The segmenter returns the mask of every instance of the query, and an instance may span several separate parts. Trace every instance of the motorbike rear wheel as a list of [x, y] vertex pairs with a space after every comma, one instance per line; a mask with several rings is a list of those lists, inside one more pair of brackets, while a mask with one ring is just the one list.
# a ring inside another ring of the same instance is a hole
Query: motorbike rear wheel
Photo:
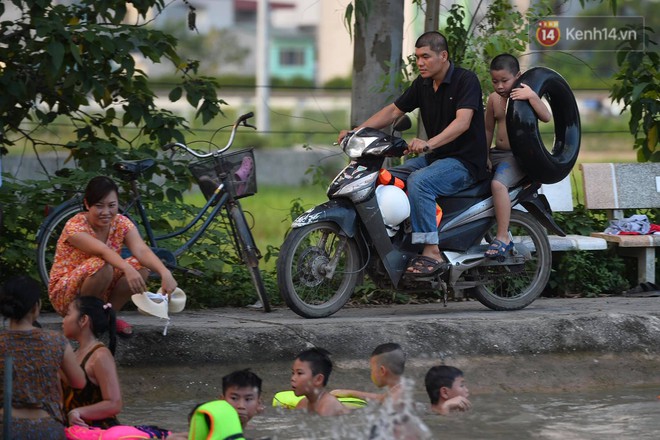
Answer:
[[318, 318], [330, 316], [342, 308], [349, 300], [360, 278], [360, 265], [361, 261], [359, 249], [355, 240], [344, 235], [335, 223], [324, 222], [293, 229], [288, 235], [281, 248], [277, 263], [277, 276], [280, 293], [289, 308], [299, 315], [306, 318]]
[[[512, 210], [509, 230], [513, 238], [515, 255], [506, 257], [513, 264], [479, 266], [468, 271], [468, 276], [475, 280], [484, 283], [470, 290], [470, 294], [481, 303], [494, 310], [516, 310], [524, 308], [533, 302], [542, 292], [548, 282], [551, 270], [552, 257], [551, 250], [546, 231], [531, 214], [516, 210]], [[482, 241], [486, 246], [495, 236], [495, 226], [486, 233]]]

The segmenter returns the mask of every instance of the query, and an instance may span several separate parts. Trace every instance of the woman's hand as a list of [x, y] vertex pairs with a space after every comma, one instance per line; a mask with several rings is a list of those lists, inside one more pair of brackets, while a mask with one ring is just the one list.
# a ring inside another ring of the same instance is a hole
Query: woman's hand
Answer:
[[170, 294], [177, 288], [178, 284], [174, 278], [170, 271], [166, 271], [165, 273], [161, 274], [161, 285], [162, 293], [166, 294]]
[[86, 423], [82, 418], [78, 410], [74, 409], [67, 414], [67, 418], [70, 426], [79, 425], [77, 426], [89, 427]]
[[139, 294], [145, 292], [147, 289], [147, 287], [143, 277], [136, 269], [131, 266], [127, 264], [124, 270], [124, 275], [130, 289], [133, 294]]

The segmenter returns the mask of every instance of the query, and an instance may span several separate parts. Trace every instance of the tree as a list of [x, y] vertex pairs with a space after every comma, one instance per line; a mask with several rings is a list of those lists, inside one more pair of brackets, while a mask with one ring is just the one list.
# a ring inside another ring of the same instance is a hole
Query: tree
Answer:
[[[104, 160], [115, 160], [119, 145], [128, 146], [129, 150], [152, 149], [154, 143], [164, 144], [172, 139], [182, 140], [187, 124], [184, 119], [168, 111], [157, 108], [145, 74], [136, 64], [135, 53], [153, 62], [170, 61], [183, 80], [168, 94], [174, 102], [185, 94], [190, 105], [198, 108], [197, 115], [206, 123], [221, 112], [214, 80], [194, 76], [200, 63], [181, 59], [176, 52], [176, 41], [172, 36], [149, 27], [146, 19], [152, 9], [157, 13], [163, 9], [165, 0], [83, 0], [67, 6], [47, 0], [11, 0], [19, 16], [12, 20], [3, 19], [0, 23], [0, 58], [4, 63], [0, 80], [0, 144], [5, 148], [25, 142], [37, 151], [42, 146], [66, 148], [84, 170], [98, 169]], [[61, 144], [38, 137], [38, 128], [47, 127], [59, 118], [68, 118], [75, 126], [74, 139]], [[135, 126], [139, 135], [128, 138], [118, 127]], [[4, 16], [8, 5], [1, 3], [0, 16]]]
[[[0, 237], [0, 279], [18, 271], [36, 271], [34, 263], [34, 237], [41, 220], [44, 205], [56, 205], [66, 198], [66, 191], [79, 191], [92, 174], [111, 174], [110, 165], [119, 160], [157, 157], [159, 146], [172, 140], [183, 141], [188, 129], [188, 121], [172, 112], [158, 107], [146, 73], [140, 69], [137, 59], [142, 57], [155, 63], [168, 61], [181, 80], [169, 90], [170, 101], [186, 100], [204, 124], [220, 114], [223, 101], [216, 96], [217, 84], [214, 79], [197, 75], [199, 61], [182, 59], [177, 53], [177, 39], [149, 26], [151, 14], [158, 14], [165, 6], [165, 0], [80, 0], [63, 4], [49, 0], [13, 0], [0, 3], [0, 146], [2, 154], [27, 148], [32, 149], [38, 158], [46, 151], [65, 152], [67, 160], [76, 164], [75, 169], [61, 168], [52, 173], [44, 167], [43, 172], [48, 179], [21, 181], [5, 178], [0, 196], [0, 204], [13, 207], [10, 214], [5, 208], [4, 228]], [[164, 202], [174, 200], [181, 201], [183, 192], [191, 187], [191, 178], [181, 161], [158, 161], [159, 184], [146, 175], [144, 192], [157, 204], [149, 210], [157, 213], [157, 226], [167, 231], [170, 221], [186, 217], [187, 207]], [[231, 280], [219, 259], [225, 257], [218, 247], [209, 243], [199, 264], [213, 265], [215, 279], [202, 282], [194, 290], [203, 294], [203, 289], [218, 290], [212, 283], [221, 278]], [[74, 126], [73, 131], [58, 131], [58, 121]], [[218, 243], [223, 237], [213, 237]]]
[[353, 25], [352, 20], [354, 13], [354, 37], [353, 76], [351, 102], [351, 126], [356, 126], [377, 111], [397, 94], [400, 89], [401, 58], [403, 34], [403, 10], [404, 0], [389, 0], [377, 1], [378, 12], [371, 10], [376, 6], [372, 0], [356, 0], [354, 7], [351, 3], [346, 12], [346, 20], [349, 31]]
[[[637, 150], [637, 161], [642, 162], [660, 162], [660, 151], [656, 150], [659, 141], [660, 125], [660, 55], [649, 46], [658, 44], [650, 39], [654, 33], [651, 28], [646, 27], [641, 34], [643, 38], [639, 40], [631, 40], [624, 43], [617, 53], [617, 62], [620, 69], [614, 76], [615, 82], [612, 87], [610, 96], [614, 101], [623, 103], [623, 111], [630, 110], [629, 129], [634, 138], [633, 148]], [[647, 50], [641, 50], [643, 46]]]

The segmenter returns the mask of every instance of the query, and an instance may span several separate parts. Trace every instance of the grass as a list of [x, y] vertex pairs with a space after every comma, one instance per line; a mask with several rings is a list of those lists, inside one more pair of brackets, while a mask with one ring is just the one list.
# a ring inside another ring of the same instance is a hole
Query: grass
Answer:
[[[251, 226], [255, 242], [264, 255], [270, 246], [279, 248], [282, 244], [285, 236], [290, 227], [292, 220], [290, 212], [293, 202], [297, 199], [304, 209], [308, 209], [327, 200], [324, 187], [310, 185], [302, 187], [260, 186], [256, 195], [239, 200]], [[194, 191], [186, 197], [186, 202], [199, 206], [203, 205], [204, 201], [203, 195], [198, 191]], [[275, 269], [275, 259], [269, 261], [263, 261], [262, 268], [269, 269]]]

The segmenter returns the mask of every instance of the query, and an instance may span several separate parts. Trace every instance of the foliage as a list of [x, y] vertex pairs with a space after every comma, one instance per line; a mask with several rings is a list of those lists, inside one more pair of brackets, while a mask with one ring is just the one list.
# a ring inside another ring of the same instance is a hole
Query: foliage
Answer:
[[501, 53], [509, 53], [517, 57], [525, 51], [528, 40], [528, 24], [537, 21], [541, 16], [549, 15], [552, 11], [552, 1], [542, 0], [533, 4], [523, 14], [507, 0], [497, 0], [487, 4], [485, 11], [482, 11], [483, 2], [479, 2], [475, 10], [470, 13], [466, 21], [466, 8], [461, 4], [453, 4], [448, 13], [445, 26], [439, 30], [446, 36], [449, 47], [450, 58], [457, 64], [476, 73], [481, 82], [482, 90], [487, 91], [492, 89], [488, 67], [492, 58]]
[[323, 87], [327, 89], [350, 89], [352, 86], [352, 77], [336, 77], [332, 78], [324, 83]]
[[[38, 126], [51, 124], [58, 115], [67, 115], [76, 125], [76, 141], [54, 146], [69, 149], [73, 159], [80, 160], [82, 168], [98, 167], [102, 160], [114, 156], [117, 145], [121, 143], [137, 149], [157, 142], [163, 144], [174, 138], [182, 141], [186, 122], [170, 112], [157, 109], [154, 102], [155, 94], [149, 89], [145, 74], [135, 62], [134, 52], [153, 62], [169, 60], [180, 73], [182, 80], [170, 93], [170, 98], [175, 102], [185, 95], [189, 104], [198, 108], [197, 115], [207, 122], [220, 113], [221, 100], [217, 98], [213, 79], [194, 76], [200, 63], [180, 59], [176, 52], [176, 40], [169, 35], [140, 24], [125, 24], [128, 3], [117, 0], [109, 0], [101, 3], [87, 0], [68, 6], [42, 0], [14, 0], [14, 4], [21, 10], [20, 19], [0, 21], [1, 42], [0, 57], [4, 63], [3, 74], [0, 78], [0, 142], [7, 147], [23, 141], [33, 146], [41, 144], [22, 123], [27, 120]], [[164, 7], [163, 0], [151, 0], [131, 3], [143, 19], [152, 6], [159, 11]], [[140, 128], [140, 136], [133, 139], [124, 139], [118, 126], [133, 125]], [[0, 12], [5, 14], [5, 5], [0, 5]]]
[[613, 249], [603, 252], [591, 252], [587, 251], [563, 252], [558, 262], [554, 263], [555, 269], [552, 274], [548, 286], [562, 296], [571, 295], [577, 295], [589, 297], [593, 297], [608, 293], [615, 294], [620, 294], [630, 285], [623, 275], [627, 269], [623, 260], [615, 255]]
[[348, 32], [351, 39], [353, 35], [354, 18], [356, 18], [359, 16], [367, 17], [373, 9], [373, 0], [352, 0], [346, 7], [344, 17], [344, 24]]
[[[222, 113], [215, 79], [198, 75], [199, 61], [182, 59], [177, 53], [177, 41], [173, 36], [148, 26], [150, 14], [158, 14], [166, 6], [164, 0], [82, 0], [63, 4], [48, 0], [14, 0], [0, 4], [0, 144], [3, 154], [31, 148], [39, 161], [44, 150], [66, 155], [65, 167], [51, 173], [43, 166], [44, 180], [17, 181], [6, 174], [0, 197], [0, 202], [5, 208], [4, 228], [0, 241], [0, 279], [18, 272], [28, 272], [36, 277], [35, 254], [35, 236], [43, 217], [44, 207], [57, 205], [82, 188], [91, 176], [101, 174], [112, 175], [110, 165], [120, 160], [158, 158], [158, 146], [174, 140], [183, 141], [191, 134], [187, 120], [157, 106], [147, 75], [137, 60], [142, 59], [155, 63], [169, 62], [178, 79], [165, 94], [173, 102], [184, 100], [195, 112], [195, 118], [205, 125]], [[246, 292], [253, 291], [247, 274], [231, 251], [232, 247], [225, 232], [220, 230], [208, 234], [180, 263], [207, 272], [203, 280], [177, 276], [181, 286], [192, 294], [191, 299], [200, 303], [226, 300], [233, 304], [255, 301]], [[183, 193], [191, 188], [192, 179], [183, 160], [157, 161], [157, 168], [145, 174], [141, 188], [146, 200], [150, 200], [149, 214], [163, 230], [171, 229], [189, 216], [194, 208], [183, 204]], [[54, 142], [53, 127], [62, 122], [71, 123], [73, 140]]]
[[[625, 261], [616, 255], [612, 249], [604, 252], [595, 252], [583, 251], [555, 253], [553, 261], [553, 271], [547, 287], [556, 295], [564, 296], [568, 295], [595, 296], [605, 293], [619, 294], [629, 286], [629, 282], [625, 276], [628, 271]], [[553, 217], [562, 229], [568, 234], [588, 235], [595, 231], [603, 231], [609, 223], [605, 213], [600, 211], [588, 210], [582, 204], [578, 204], [572, 212], [564, 213], [559, 212], [553, 213]]]
[[612, 88], [610, 96], [615, 102], [620, 102], [624, 105], [622, 111], [630, 110], [629, 130], [635, 139], [633, 148], [637, 150], [637, 157], [639, 162], [660, 162], [660, 151], [656, 151], [660, 129], [660, 56], [657, 51], [653, 51], [650, 46], [657, 44], [650, 39], [654, 31], [648, 27], [644, 27], [641, 40], [627, 40], [617, 52], [617, 62], [620, 68], [614, 77], [616, 81]]
[[[620, 294], [629, 287], [637, 283], [636, 259], [620, 257], [612, 250], [607, 251], [589, 252], [585, 251], [556, 253], [553, 263], [553, 271], [548, 286], [549, 290], [556, 295], [572, 295], [595, 296], [602, 294]], [[577, 204], [573, 212], [565, 213], [553, 213], [554, 218], [562, 229], [568, 234], [588, 235], [595, 231], [603, 231], [610, 223], [604, 211], [588, 210], [581, 204]], [[645, 214], [653, 225], [660, 223], [660, 209], [642, 209], [640, 210], [624, 210], [623, 217], [629, 217], [635, 214]]]

